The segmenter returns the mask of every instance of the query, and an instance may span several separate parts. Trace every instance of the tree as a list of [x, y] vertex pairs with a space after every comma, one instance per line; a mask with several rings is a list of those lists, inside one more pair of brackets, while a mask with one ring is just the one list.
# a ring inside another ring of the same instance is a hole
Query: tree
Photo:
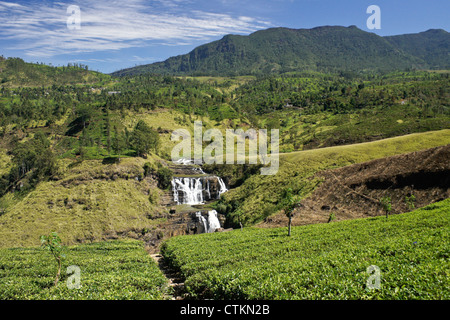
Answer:
[[75, 112], [77, 117], [78, 117], [77, 120], [81, 122], [83, 125], [83, 129], [85, 129], [87, 124], [90, 120], [94, 117], [95, 111], [92, 106], [84, 105], [82, 105], [78, 107]]
[[51, 149], [50, 142], [47, 138], [44, 133], [38, 131], [32, 139], [23, 143], [18, 143], [12, 151], [13, 157], [13, 163], [14, 165], [10, 172], [10, 182], [12, 183], [23, 178], [27, 175], [29, 180], [34, 180], [34, 183], [44, 180], [46, 177], [50, 177], [57, 172], [57, 160]]
[[386, 214], [386, 219], [388, 219], [389, 212], [392, 210], [391, 198], [386, 196], [380, 200], [380, 201], [383, 208]]
[[123, 134], [119, 133], [117, 129], [115, 130], [115, 134], [112, 140], [112, 148], [116, 155], [118, 155], [120, 160], [120, 157], [121, 153], [125, 150], [126, 146], [126, 142], [124, 137]]
[[284, 210], [284, 212], [288, 218], [289, 219], [288, 226], [288, 236], [292, 235], [291, 234], [292, 214], [293, 210], [298, 206], [299, 206], [299, 200], [298, 196], [294, 196], [291, 188], [288, 188], [284, 190], [283, 195], [282, 206]]
[[158, 133], [146, 124], [144, 121], [140, 120], [135, 127], [135, 128], [131, 134], [131, 144], [133, 148], [136, 152], [138, 156], [143, 156], [152, 150], [157, 152], [160, 144], [159, 137]]
[[63, 247], [61, 244], [61, 240], [60, 238], [56, 232], [53, 232], [48, 235], [41, 235], [40, 239], [42, 247], [50, 252], [55, 259], [57, 264], [57, 271], [54, 284], [56, 286], [58, 282], [61, 272], [61, 263], [62, 259], [66, 256], [63, 253]]

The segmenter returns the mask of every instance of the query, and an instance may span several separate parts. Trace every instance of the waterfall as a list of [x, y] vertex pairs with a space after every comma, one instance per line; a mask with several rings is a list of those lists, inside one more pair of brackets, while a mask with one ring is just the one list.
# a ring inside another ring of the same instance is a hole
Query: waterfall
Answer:
[[196, 216], [200, 223], [202, 227], [200, 233], [211, 233], [215, 232], [216, 229], [221, 228], [221, 226], [217, 216], [217, 211], [215, 210], [210, 210], [212, 211], [208, 211], [208, 215], [206, 219], [201, 212], [196, 212]]
[[218, 178], [218, 181], [220, 185], [219, 195], [227, 191], [228, 191], [224, 182], [221, 178]]
[[200, 233], [207, 233], [208, 231], [208, 225], [206, 220], [201, 213], [202, 212], [196, 212], [196, 216], [199, 221], [201, 224], [203, 229], [201, 230], [202, 232]]
[[184, 204], [194, 205], [197, 204], [202, 204], [206, 201], [217, 199], [219, 199], [221, 194], [228, 191], [224, 182], [220, 177], [212, 176], [207, 177], [176, 177], [171, 180], [174, 201], [177, 205]]
[[[172, 181], [172, 185], [174, 200], [177, 204], [202, 204], [204, 200], [203, 199], [203, 191], [201, 178], [190, 178], [184, 177], [186, 178], [174, 178]], [[182, 193], [183, 198], [180, 201], [180, 193]]]
[[208, 212], [208, 233], [215, 232], [216, 229], [221, 228], [220, 222], [219, 222], [216, 210], [212, 210]]

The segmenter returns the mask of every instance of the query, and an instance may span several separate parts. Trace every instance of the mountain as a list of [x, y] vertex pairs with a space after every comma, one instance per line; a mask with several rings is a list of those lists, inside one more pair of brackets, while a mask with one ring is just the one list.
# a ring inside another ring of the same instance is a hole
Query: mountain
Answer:
[[411, 69], [446, 68], [450, 65], [448, 53], [450, 38], [448, 32], [441, 30], [430, 30], [424, 33], [387, 37], [382, 37], [375, 34], [361, 30], [354, 26], [347, 27], [335, 26], [324, 26], [308, 29], [272, 28], [255, 32], [247, 36], [233, 35], [226, 35], [220, 40], [199, 46], [187, 54], [169, 58], [164, 61], [117, 71], [112, 74], [118, 76], [148, 73], [183, 75], [240, 75], [278, 73], [297, 71], [313, 70], [330, 72], [343, 70], [350, 71], [372, 70], [385, 71]]
[[385, 37], [385, 39], [398, 48], [425, 61], [431, 69], [450, 69], [450, 37], [449, 33], [441, 29], [430, 29], [430, 30], [416, 34], [409, 34]]

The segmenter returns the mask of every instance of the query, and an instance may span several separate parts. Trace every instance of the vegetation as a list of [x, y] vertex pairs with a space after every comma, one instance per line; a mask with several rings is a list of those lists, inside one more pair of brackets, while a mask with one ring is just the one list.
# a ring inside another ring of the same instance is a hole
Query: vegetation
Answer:
[[[55, 231], [67, 235], [68, 245], [84, 240], [95, 241], [118, 235], [137, 237], [144, 229], [153, 230], [167, 208], [162, 207], [159, 197], [164, 193], [152, 188], [166, 189], [170, 186], [171, 172], [156, 165], [170, 159], [171, 150], [176, 143], [170, 139], [173, 128], [186, 129], [193, 134], [193, 121], [202, 120], [204, 130], [215, 128], [224, 133], [226, 129], [279, 128], [281, 159], [280, 173], [273, 177], [260, 177], [258, 165], [229, 166], [225, 165], [205, 166], [204, 170], [223, 177], [230, 189], [216, 206], [219, 212], [226, 213], [231, 226], [252, 225], [281, 210], [282, 189], [278, 186], [286, 183], [300, 199], [314, 189], [318, 181], [306, 179], [319, 170], [449, 143], [445, 131], [416, 136], [393, 143], [342, 147], [338, 149], [311, 150], [312, 153], [292, 152], [375, 140], [418, 132], [448, 129], [450, 121], [448, 88], [449, 74], [412, 71], [383, 74], [322, 73], [314, 72], [246, 77], [177, 77], [162, 75], [138, 75], [118, 78], [103, 76], [89, 83], [61, 78], [57, 85], [45, 81], [46, 77], [63, 69], [24, 63], [20, 67], [36, 73], [35, 82], [24, 85], [16, 78], [10, 78], [0, 90], [0, 246], [10, 246], [14, 237], [20, 245], [35, 245], [39, 235]], [[2, 60], [4, 74], [14, 74], [15, 63]], [[77, 74], [91, 74], [88, 70], [77, 67]], [[152, 164], [144, 170], [144, 162]], [[68, 74], [73, 69], [64, 69]]]
[[15, 146], [12, 151], [12, 166], [9, 173], [0, 178], [0, 197], [12, 188], [23, 190], [26, 190], [35, 186], [38, 182], [46, 180], [56, 174], [58, 170], [56, 159], [50, 146], [50, 142], [43, 132], [38, 131], [33, 138], [22, 143], [16, 142]]
[[292, 212], [296, 206], [299, 206], [298, 199], [293, 194], [292, 188], [288, 188], [284, 190], [284, 192], [282, 200], [282, 204], [285, 215], [288, 217], [288, 236], [292, 235], [291, 234], [292, 213]]
[[[321, 182], [314, 174], [324, 170], [443, 145], [450, 144], [450, 79], [448, 69], [448, 33], [440, 29], [412, 35], [381, 37], [350, 26], [295, 30], [280, 28], [259, 31], [247, 37], [229, 36], [162, 63], [123, 70], [110, 76], [90, 71], [84, 65], [52, 66], [27, 63], [17, 58], [0, 59], [0, 299], [165, 299], [170, 292], [165, 277], [144, 249], [142, 242], [152, 247], [162, 239], [179, 232], [169, 223], [185, 223], [185, 217], [172, 216], [195, 208], [168, 207], [167, 198], [172, 179], [171, 151], [177, 142], [170, 139], [174, 129], [184, 129], [193, 134], [194, 121], [202, 121], [202, 130], [217, 129], [224, 134], [229, 129], [279, 129], [280, 168], [275, 176], [263, 176], [258, 173], [262, 165], [205, 165], [201, 169], [224, 178], [229, 190], [219, 200], [206, 206], [226, 215], [227, 227], [240, 227], [241, 231], [171, 238], [163, 247], [164, 256], [186, 279], [186, 289], [192, 298], [267, 299], [448, 299], [448, 221], [449, 199], [409, 213], [383, 219], [377, 218], [291, 228], [291, 213]], [[266, 230], [247, 228], [283, 210], [289, 218], [288, 238], [281, 229]], [[368, 270], [381, 270], [380, 288], [370, 291]], [[415, 197], [410, 193], [404, 199], [408, 210], [415, 209]], [[383, 202], [387, 216], [391, 209], [388, 192]], [[50, 255], [39, 248], [39, 239]], [[328, 222], [335, 220], [335, 214], [331, 211]]]
[[371, 142], [346, 146], [340, 146], [280, 154], [280, 167], [276, 175], [264, 176], [257, 174], [250, 176], [239, 186], [222, 195], [217, 207], [218, 211], [227, 215], [227, 220], [230, 226], [238, 227], [240, 222], [245, 226], [251, 226], [282, 210], [283, 206], [282, 202], [284, 189], [290, 187], [295, 195], [302, 199], [308, 195], [317, 187], [320, 182], [314, 175], [323, 170], [341, 167], [348, 165], [399, 154], [422, 150], [425, 145], [430, 148], [445, 145], [450, 142], [450, 130], [437, 131], [410, 135]]
[[[138, 241], [126, 240], [128, 241], [111, 241], [93, 244], [87, 244], [68, 247], [66, 251], [66, 258], [62, 266], [61, 280], [57, 286], [53, 285], [54, 280], [53, 257], [44, 253], [38, 248], [18, 248], [0, 249], [0, 296], [2, 300], [31, 300], [35, 299], [42, 300], [146, 300], [150, 299], [155, 300], [165, 299], [170, 292], [167, 286], [167, 280], [156, 264], [144, 249], [142, 243]], [[81, 272], [80, 288], [76, 289], [67, 284], [71, 275], [66, 271], [69, 266], [78, 266]]]
[[389, 213], [390, 213], [392, 209], [391, 198], [386, 196], [380, 200], [380, 202], [386, 215], [386, 219], [388, 219]]
[[113, 75], [133, 75], [147, 73], [189, 75], [230, 76], [281, 73], [310, 70], [330, 73], [339, 70], [355, 72], [376, 72], [385, 71], [435, 68], [440, 69], [449, 68], [448, 55], [448, 49], [449, 33], [443, 30], [432, 30], [416, 34], [387, 37], [381, 37], [369, 32], [363, 31], [354, 26], [347, 27], [331, 26], [324, 26], [311, 29], [300, 29], [274, 28], [258, 31], [247, 36], [228, 35], [219, 40], [198, 47], [187, 54], [170, 58], [164, 61], [117, 71]]
[[[450, 199], [411, 212], [394, 215], [388, 221], [382, 217], [360, 219], [324, 224], [294, 227], [291, 236], [287, 237], [284, 228], [269, 229], [247, 228], [224, 233], [206, 234], [195, 236], [182, 236], [169, 239], [163, 247], [164, 257], [184, 276], [188, 293], [192, 298], [237, 299], [392, 299], [410, 300], [421, 299], [446, 299], [450, 298], [449, 267], [449, 232], [448, 213], [450, 209]], [[365, 285], [370, 275], [366, 271], [371, 264], [377, 266], [381, 271], [380, 289], [371, 290]]]
[[109, 80], [110, 76], [97, 72], [89, 71], [87, 65], [77, 64], [69, 64], [66, 66], [55, 67], [37, 63], [35, 64], [26, 63], [21, 58], [11, 58], [5, 59], [1, 56], [0, 61], [0, 67], [1, 71], [0, 85], [3, 87], [16, 87], [20, 86], [35, 87], [41, 87], [43, 83], [48, 86], [66, 84], [74, 85], [81, 84], [98, 84]]
[[41, 245], [44, 249], [48, 250], [55, 259], [57, 264], [57, 271], [55, 279], [54, 285], [57, 286], [61, 273], [62, 259], [66, 256], [62, 253], [64, 248], [63, 247], [61, 243], [61, 239], [60, 238], [56, 232], [52, 232], [51, 234], [47, 235], [43, 235], [40, 237]]
[[409, 209], [412, 210], [416, 207], [415, 206], [416, 197], [412, 194], [405, 196], [405, 201]]
[[103, 164], [101, 160], [89, 160], [79, 163], [69, 160], [60, 163], [61, 170], [58, 180], [52, 180], [41, 182], [32, 190], [25, 192], [11, 192], [2, 197], [3, 213], [0, 217], [0, 248], [30, 246], [39, 246], [39, 237], [43, 234], [48, 234], [54, 231], [64, 236], [63, 240], [66, 245], [74, 245], [81, 242], [94, 242], [111, 239], [124, 238], [145, 239], [145, 230], [154, 230], [158, 224], [165, 220], [162, 214], [167, 210], [158, 204], [149, 202], [149, 192], [154, 189], [156, 184], [152, 178], [140, 179], [143, 175], [143, 165], [146, 161], [154, 163], [158, 158], [149, 157], [145, 160], [138, 158], [125, 158], [118, 164]]

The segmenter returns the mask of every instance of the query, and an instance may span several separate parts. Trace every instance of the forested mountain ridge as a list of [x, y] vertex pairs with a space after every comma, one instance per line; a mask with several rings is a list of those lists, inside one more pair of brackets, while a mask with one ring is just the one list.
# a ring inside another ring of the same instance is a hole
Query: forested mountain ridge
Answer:
[[117, 71], [111, 74], [119, 76], [149, 73], [180, 75], [209, 75], [217, 76], [256, 75], [260, 74], [281, 73], [307, 70], [312, 71], [332, 72], [343, 71], [384, 71], [419, 69], [447, 69], [450, 65], [450, 59], [448, 53], [450, 45], [450, 37], [447, 31], [441, 30], [430, 30], [422, 33], [385, 37], [361, 30], [354, 26], [347, 27], [335, 26], [324, 26], [310, 29], [302, 29], [274, 28], [257, 31], [247, 36], [235, 35], [226, 35], [222, 39], [197, 47], [188, 54], [172, 57], [164, 61]]
[[431, 29], [427, 31], [415, 34], [409, 34], [385, 37], [385, 39], [402, 50], [423, 60], [428, 64], [430, 68], [450, 69], [450, 48], [449, 33], [441, 29]]

